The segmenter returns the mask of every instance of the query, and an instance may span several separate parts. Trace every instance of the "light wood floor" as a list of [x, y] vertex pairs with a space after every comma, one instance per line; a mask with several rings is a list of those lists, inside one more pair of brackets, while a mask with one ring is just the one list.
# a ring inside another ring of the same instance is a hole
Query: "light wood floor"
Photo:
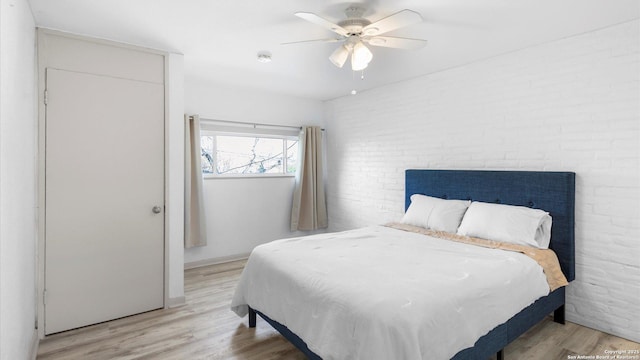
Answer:
[[[49, 336], [40, 343], [37, 359], [235, 359], [239, 360], [306, 359], [303, 355], [259, 317], [256, 329], [248, 329], [246, 318], [240, 320], [229, 308], [235, 285], [246, 261], [238, 261], [229, 263], [209, 266], [185, 271], [185, 285], [186, 305], [171, 309], [154, 311]], [[552, 322], [549, 317], [504, 349], [506, 360], [541, 359], [568, 359], [568, 355], [605, 355], [604, 350], [640, 350], [640, 344], [571, 323], [560, 325]]]

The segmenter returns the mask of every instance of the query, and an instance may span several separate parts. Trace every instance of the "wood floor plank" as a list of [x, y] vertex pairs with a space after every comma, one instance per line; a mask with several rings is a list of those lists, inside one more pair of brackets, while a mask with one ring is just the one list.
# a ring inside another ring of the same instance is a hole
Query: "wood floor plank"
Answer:
[[[247, 320], [238, 318], [229, 308], [235, 287], [246, 261], [242, 260], [221, 264], [185, 270], [185, 292], [186, 304], [177, 308], [157, 310], [49, 336], [40, 342], [37, 360], [76, 359], [106, 360], [145, 359], [180, 360], [187, 359], [241, 360], [302, 360], [306, 357], [294, 347], [264, 321], [258, 319], [257, 327], [253, 329], [247, 327]], [[564, 360], [570, 355], [604, 355], [606, 350], [640, 350], [640, 344], [568, 322], [565, 326], [555, 323], [549, 317], [524, 334], [505, 349], [505, 359]]]

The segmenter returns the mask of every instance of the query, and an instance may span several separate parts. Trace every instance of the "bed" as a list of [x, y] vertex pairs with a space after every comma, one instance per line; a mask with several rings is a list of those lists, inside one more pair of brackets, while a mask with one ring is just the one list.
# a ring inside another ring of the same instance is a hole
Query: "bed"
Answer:
[[[550, 247], [557, 256], [561, 270], [568, 281], [574, 280], [574, 218], [575, 174], [568, 172], [489, 171], [447, 170], [406, 170], [405, 209], [409, 207], [411, 195], [420, 194], [445, 199], [456, 199], [522, 206], [546, 210], [553, 219]], [[546, 316], [552, 313], [556, 322], [564, 323], [565, 287], [560, 287], [539, 298], [529, 305], [518, 307], [514, 314], [474, 339], [469, 346], [445, 358], [462, 359], [484, 359], [497, 353], [498, 359], [503, 359], [503, 348]], [[291, 320], [303, 316], [310, 317], [309, 313], [295, 313], [301, 309], [287, 303], [293, 300], [283, 293], [269, 293], [270, 286], [260, 286], [271, 279], [258, 277], [251, 279], [241, 279], [246, 288], [264, 288], [259, 295], [253, 294], [252, 301], [234, 299], [236, 314], [249, 314], [249, 326], [255, 326], [257, 314], [265, 320], [298, 348], [310, 359], [322, 359], [309, 348], [319, 349], [318, 336], [329, 336], [321, 332], [326, 326], [324, 318], [313, 316], [317, 324], [312, 332], [320, 332], [311, 337], [307, 328], [302, 336], [312, 340], [309, 347], [305, 340], [289, 329], [296, 328]], [[264, 310], [266, 298], [271, 302], [280, 302], [285, 312]], [[383, 312], [371, 311], [362, 303], [367, 312], [366, 316], [375, 319], [395, 318]], [[286, 282], [289, 270], [275, 275]], [[451, 319], [456, 319], [457, 313], [447, 310], [440, 313], [450, 314]], [[344, 323], [339, 325], [347, 328], [357, 326], [348, 323], [348, 316]], [[387, 233], [387, 229], [375, 228], [367, 231]], [[385, 283], [373, 282], [369, 287], [383, 287]], [[292, 290], [305, 294], [309, 288], [305, 283], [302, 290]], [[348, 300], [344, 300], [349, 307], [357, 310], [360, 304], [348, 304]], [[238, 304], [245, 303], [246, 311], [238, 311]], [[355, 232], [349, 236], [356, 238], [363, 234]], [[417, 358], [406, 354], [399, 358]], [[350, 358], [342, 354], [333, 358]], [[299, 242], [308, 247], [312, 242]], [[424, 341], [424, 334], [418, 341]], [[510, 256], [507, 262], [514, 261]]]

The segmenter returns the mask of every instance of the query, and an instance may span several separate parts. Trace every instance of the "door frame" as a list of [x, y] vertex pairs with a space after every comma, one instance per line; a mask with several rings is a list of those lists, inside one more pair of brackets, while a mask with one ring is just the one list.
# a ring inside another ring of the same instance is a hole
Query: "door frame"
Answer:
[[169, 175], [169, 146], [170, 112], [169, 106], [170, 100], [169, 75], [169, 56], [168, 52], [119, 43], [107, 40], [91, 38], [59, 31], [39, 28], [37, 32], [37, 60], [36, 68], [38, 76], [38, 94], [37, 167], [36, 171], [37, 175], [36, 195], [37, 199], [37, 258], [36, 311], [37, 317], [35, 322], [39, 339], [45, 339], [44, 327], [45, 315], [45, 256], [46, 210], [45, 206], [46, 164], [46, 107], [45, 102], [46, 70], [49, 66], [64, 70], [86, 72], [82, 69], [76, 69], [73, 64], [61, 67], [53, 66], [47, 55], [48, 37], [60, 37], [86, 43], [109, 46], [118, 49], [131, 50], [143, 53], [158, 55], [163, 57], [164, 113], [164, 155], [164, 210], [162, 214], [164, 218], [163, 245], [164, 243], [163, 268], [164, 290], [163, 307], [166, 308], [184, 303], [184, 296], [176, 298], [170, 298], [170, 252], [170, 235], [169, 203], [170, 195], [168, 183]]

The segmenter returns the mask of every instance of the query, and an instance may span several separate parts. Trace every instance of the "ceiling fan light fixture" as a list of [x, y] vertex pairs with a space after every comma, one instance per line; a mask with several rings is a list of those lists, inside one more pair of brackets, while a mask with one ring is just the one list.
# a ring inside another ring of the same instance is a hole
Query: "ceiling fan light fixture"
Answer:
[[342, 68], [346, 61], [349, 55], [349, 50], [343, 45], [337, 48], [331, 55], [329, 59], [334, 65], [340, 68]]
[[373, 57], [373, 55], [369, 49], [360, 41], [354, 45], [352, 52], [351, 60], [352, 70], [354, 71], [358, 71], [362, 70], [366, 68]]

